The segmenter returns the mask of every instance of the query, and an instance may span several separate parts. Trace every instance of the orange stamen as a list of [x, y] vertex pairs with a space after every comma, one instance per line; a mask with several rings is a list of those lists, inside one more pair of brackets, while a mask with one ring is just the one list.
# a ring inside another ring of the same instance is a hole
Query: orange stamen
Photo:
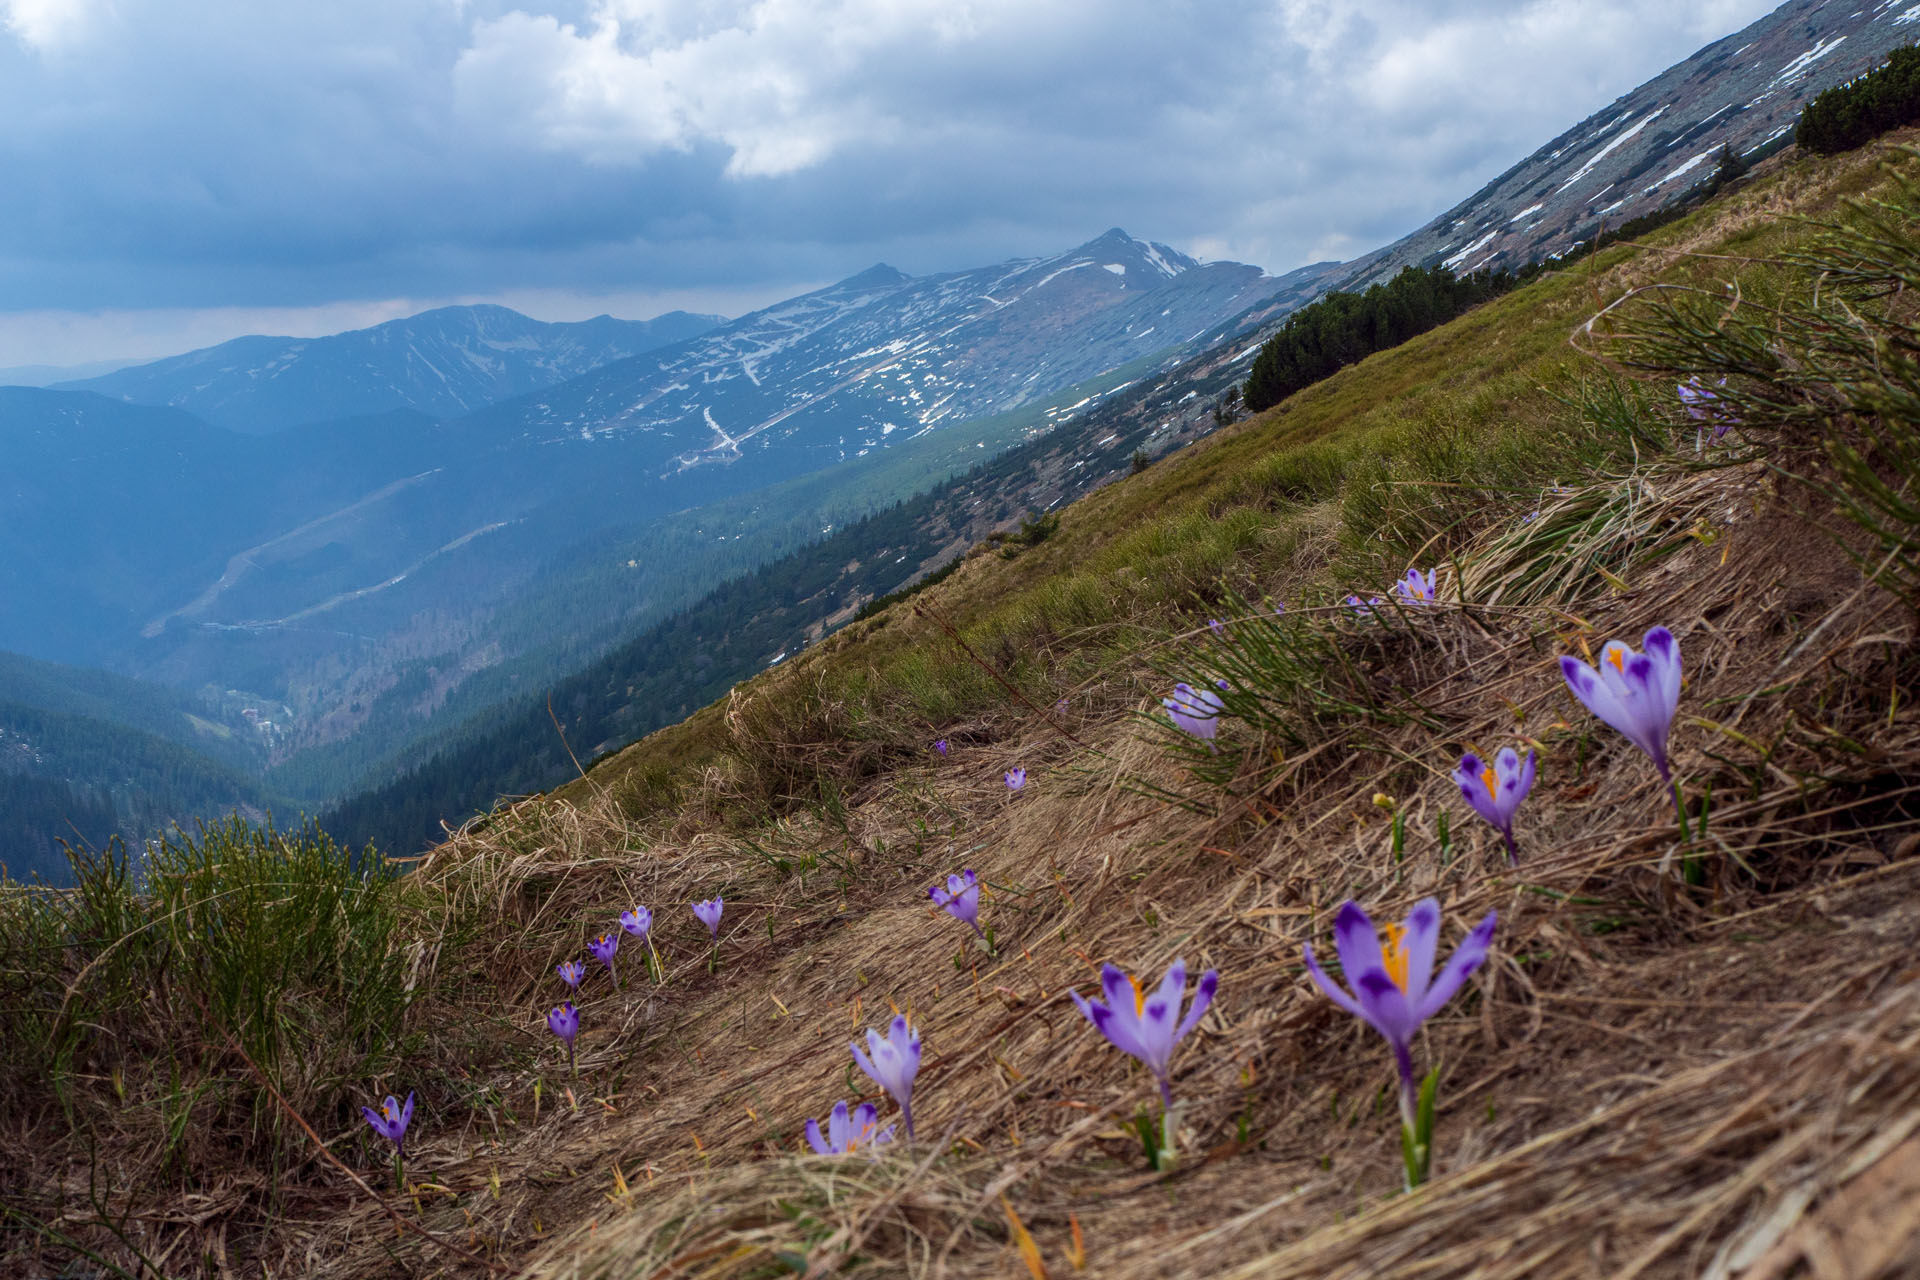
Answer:
[[1144, 1017], [1144, 994], [1140, 984], [1136, 978], [1129, 976], [1128, 980], [1132, 987], [1136, 998], [1136, 1017]]
[[1624, 674], [1624, 648], [1616, 645], [1610, 645], [1604, 651], [1604, 659], [1614, 665], [1619, 673]]
[[1487, 789], [1491, 798], [1497, 795], [1496, 776], [1495, 768], [1489, 766], [1484, 771], [1482, 777], [1483, 782]]
[[1382, 948], [1383, 965], [1389, 977], [1402, 992], [1406, 992], [1408, 984], [1410, 959], [1403, 941], [1405, 930], [1403, 924], [1386, 924], [1383, 929]]

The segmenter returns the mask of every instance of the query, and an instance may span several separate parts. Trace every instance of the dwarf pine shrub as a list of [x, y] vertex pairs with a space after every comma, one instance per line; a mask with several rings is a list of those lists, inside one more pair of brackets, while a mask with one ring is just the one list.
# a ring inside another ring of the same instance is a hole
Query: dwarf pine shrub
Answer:
[[1910, 46], [1892, 51], [1885, 65], [1849, 82], [1823, 91], [1805, 105], [1795, 131], [1795, 143], [1808, 150], [1830, 155], [1856, 148], [1890, 130], [1920, 120], [1920, 47]]

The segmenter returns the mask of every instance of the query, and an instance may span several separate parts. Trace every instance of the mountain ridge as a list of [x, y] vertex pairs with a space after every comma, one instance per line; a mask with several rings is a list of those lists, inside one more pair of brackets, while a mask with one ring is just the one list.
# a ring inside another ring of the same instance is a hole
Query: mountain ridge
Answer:
[[560, 382], [606, 362], [687, 340], [725, 319], [673, 311], [646, 321], [626, 321], [603, 315], [575, 322], [540, 322], [496, 303], [440, 307], [366, 328], [309, 338], [251, 335], [89, 378], [55, 383], [53, 389], [90, 391], [133, 402], [185, 409], [217, 425], [244, 432], [270, 433], [318, 422], [397, 409], [411, 409], [439, 418], [453, 418], [498, 400]]

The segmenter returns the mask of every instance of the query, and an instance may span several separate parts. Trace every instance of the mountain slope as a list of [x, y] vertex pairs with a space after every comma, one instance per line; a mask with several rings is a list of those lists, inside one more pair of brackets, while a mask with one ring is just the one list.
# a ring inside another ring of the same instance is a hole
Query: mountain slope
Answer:
[[438, 418], [455, 417], [491, 403], [563, 381], [611, 361], [686, 340], [715, 326], [723, 317], [671, 312], [644, 323], [601, 316], [582, 322], [544, 323], [498, 305], [444, 307], [369, 328], [310, 339], [252, 336], [84, 380], [56, 384], [63, 390], [87, 390], [137, 403], [180, 408], [232, 430], [262, 433], [319, 421], [407, 409]]
[[1440, 263], [1459, 272], [1515, 267], [1563, 252], [1600, 231], [1663, 208], [1713, 176], [1722, 147], [1751, 160], [1786, 142], [1807, 99], [1882, 64], [1891, 49], [1920, 40], [1920, 11], [1908, 0], [1791, 0], [1745, 28], [1707, 46], [1561, 134], [1429, 224], [1385, 249], [1359, 260], [1343, 288], [1376, 281], [1408, 265]]
[[238, 808], [259, 817], [270, 807], [269, 792], [256, 779], [272, 751], [278, 709], [259, 705], [239, 694], [198, 696], [96, 670], [59, 665], [0, 651], [0, 862], [18, 880], [37, 876], [57, 885], [69, 881], [69, 868], [59, 841], [101, 848], [116, 837], [133, 849], [176, 826], [190, 828], [196, 819], [215, 819]]
[[[73, 662], [125, 661], [141, 629], [193, 608], [210, 593], [253, 598], [293, 576], [315, 594], [329, 589], [326, 565], [286, 568], [258, 549], [276, 542], [291, 555], [290, 533], [430, 469], [445, 449], [431, 420], [409, 412], [371, 416], [276, 437], [247, 437], [213, 426], [178, 410], [129, 404], [86, 392], [0, 387], [0, 446], [6, 450], [7, 470], [0, 484], [0, 593], [11, 604], [0, 616], [0, 648]], [[412, 545], [402, 522], [388, 522], [380, 555], [404, 556]]]
[[977, 417], [1010, 409], [1136, 359], [1175, 350], [1277, 286], [1257, 268], [1225, 262], [1203, 264], [1115, 229], [1065, 254], [916, 279], [883, 266], [734, 321], [673, 350], [613, 364], [559, 388], [474, 415], [472, 428], [490, 439], [548, 443], [593, 439], [629, 441], [665, 477], [717, 462], [785, 477]]
[[36, 875], [54, 884], [69, 883], [68, 866], [58, 847], [60, 841], [102, 848], [115, 837], [134, 850], [176, 828], [191, 829], [196, 819], [215, 820], [237, 811], [254, 820], [265, 820], [271, 802], [263, 786], [240, 771], [175, 741], [114, 721], [30, 706], [0, 698], [0, 861], [16, 879]]
[[152, 735], [211, 758], [230, 769], [244, 773], [259, 771], [269, 754], [274, 709], [251, 705], [243, 696], [214, 697], [124, 677], [110, 672], [46, 662], [15, 653], [0, 652], [0, 703], [120, 725]]

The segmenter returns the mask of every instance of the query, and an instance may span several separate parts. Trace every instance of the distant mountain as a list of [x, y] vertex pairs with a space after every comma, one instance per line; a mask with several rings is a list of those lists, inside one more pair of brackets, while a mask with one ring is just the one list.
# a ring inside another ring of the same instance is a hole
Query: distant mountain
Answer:
[[713, 328], [725, 318], [674, 311], [650, 321], [624, 321], [605, 316], [573, 323], [544, 323], [497, 305], [445, 307], [369, 328], [313, 339], [254, 336], [81, 380], [55, 384], [61, 389], [87, 390], [135, 403], [179, 408], [238, 432], [263, 433], [320, 421], [408, 408], [435, 418], [452, 418], [491, 403], [558, 383], [609, 362], [683, 341]]
[[785, 478], [977, 417], [1004, 412], [1143, 357], [1165, 358], [1279, 287], [1257, 267], [1227, 262], [1205, 264], [1116, 229], [1063, 254], [926, 277], [910, 277], [884, 265], [731, 322], [677, 347], [605, 366], [572, 382], [476, 413], [464, 424], [474, 437], [502, 444], [613, 441], [662, 480], [717, 463], [740, 475], [722, 487], [737, 492], [743, 481]]
[[[179, 407], [142, 405], [84, 390], [0, 388], [0, 599], [0, 648], [90, 663], [189, 689], [210, 684], [283, 707], [269, 752], [307, 799], [327, 795], [347, 771], [394, 752], [443, 713], [544, 682], [724, 580], [977, 463], [1184, 356], [1194, 336], [1289, 286], [1248, 265], [1204, 263], [1114, 230], [1062, 255], [916, 279], [884, 266], [665, 347], [445, 422], [408, 409], [253, 435], [212, 424]], [[158, 367], [218, 373], [208, 353], [120, 374], [147, 377]], [[293, 364], [320, 374], [331, 339], [305, 344]], [[803, 488], [763, 502], [754, 495], [818, 475]], [[1294, 281], [1303, 297], [1323, 271]]]
[[44, 387], [59, 383], [92, 378], [116, 371], [141, 362], [133, 359], [117, 359], [91, 362], [73, 365], [25, 365], [0, 368], [0, 386], [17, 386]]
[[[474, 715], [435, 721], [431, 755], [421, 751], [369, 774], [367, 789], [336, 804], [322, 821], [337, 838], [407, 853], [443, 836], [442, 822], [456, 824], [502, 797], [547, 789], [574, 775], [568, 745], [585, 761], [698, 711], [735, 683], [814, 643], [878, 597], [908, 587], [995, 532], [1129, 474], [1136, 455], [1158, 457], [1207, 435], [1231, 416], [1228, 395], [1240, 375], [1230, 346], [1200, 353], [1061, 410], [1045, 409], [1023, 442], [867, 517], [822, 531], [823, 536], [718, 586], [620, 643], [561, 680], [520, 686]], [[1330, 263], [1298, 273], [1257, 306], [1256, 313], [1284, 312], [1314, 298]], [[810, 482], [777, 485], [756, 496], [770, 508], [807, 510], [827, 473]]]
[[1911, 0], [1792, 0], [1747, 27], [1707, 46], [1565, 132], [1417, 232], [1357, 262], [1343, 288], [1377, 280], [1407, 265], [1441, 263], [1459, 272], [1513, 267], [1561, 253], [1599, 231], [1665, 207], [1712, 177], [1723, 145], [1750, 161], [1787, 141], [1808, 98], [1877, 67], [1893, 48], [1920, 41], [1920, 7]]

